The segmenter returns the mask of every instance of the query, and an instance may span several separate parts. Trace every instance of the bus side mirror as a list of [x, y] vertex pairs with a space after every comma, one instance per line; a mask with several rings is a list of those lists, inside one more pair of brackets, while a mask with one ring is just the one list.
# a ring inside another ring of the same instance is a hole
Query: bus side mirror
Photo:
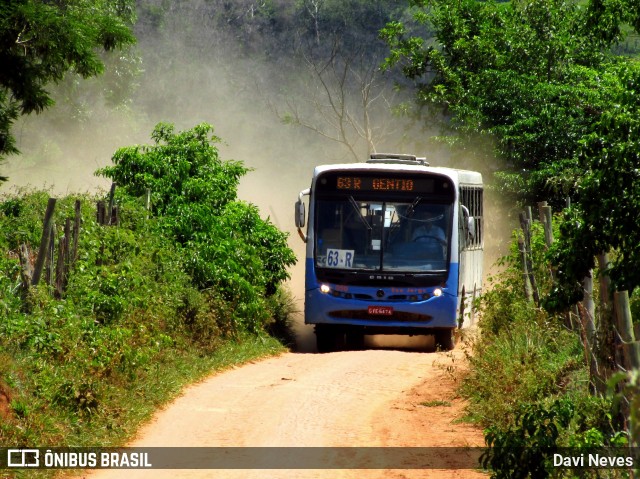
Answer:
[[300, 228], [304, 227], [305, 223], [305, 204], [300, 200], [298, 200], [295, 204], [295, 223], [296, 227]]
[[460, 208], [462, 215], [462, 219], [461, 223], [462, 227], [462, 232], [465, 243], [464, 244], [468, 246], [475, 239], [476, 233], [476, 227], [474, 218], [470, 216], [469, 209], [465, 206], [461, 204]]
[[473, 242], [471, 241], [475, 240], [476, 234], [476, 227], [475, 221], [473, 217], [469, 217], [467, 220], [467, 227], [468, 233], [467, 238], [468, 236], [468, 242]]

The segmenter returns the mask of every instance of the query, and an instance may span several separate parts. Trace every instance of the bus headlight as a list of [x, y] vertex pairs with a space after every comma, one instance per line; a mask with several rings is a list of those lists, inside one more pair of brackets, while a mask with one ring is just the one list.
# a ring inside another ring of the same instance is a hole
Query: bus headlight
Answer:
[[443, 292], [442, 289], [438, 288], [435, 288], [433, 291], [433, 296], [438, 297], [442, 296]]
[[323, 283], [320, 287], [320, 291], [323, 293], [329, 293], [330, 291], [330, 287], [328, 285], [324, 284]]

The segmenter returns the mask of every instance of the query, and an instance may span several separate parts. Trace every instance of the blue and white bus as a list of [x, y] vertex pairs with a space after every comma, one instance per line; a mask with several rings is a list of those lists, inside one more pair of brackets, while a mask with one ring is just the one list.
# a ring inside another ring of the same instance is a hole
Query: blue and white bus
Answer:
[[[437, 345], [446, 351], [455, 347], [456, 329], [474, 323], [472, 301], [481, 292], [483, 247], [483, 186], [481, 174], [477, 172], [429, 166], [425, 159], [409, 155], [375, 154], [365, 163], [316, 166], [310, 188], [301, 191], [296, 206], [295, 219], [299, 234], [306, 243], [305, 304], [305, 324], [314, 324], [318, 350], [322, 353], [343, 348], [358, 349], [364, 345], [364, 334], [434, 335]], [[304, 196], [308, 196], [309, 216], [305, 217]], [[302, 229], [307, 222], [306, 234]]]

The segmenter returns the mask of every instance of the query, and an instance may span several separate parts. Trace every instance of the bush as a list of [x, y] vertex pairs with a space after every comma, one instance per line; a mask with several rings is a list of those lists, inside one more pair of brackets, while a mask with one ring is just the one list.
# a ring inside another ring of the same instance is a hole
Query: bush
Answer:
[[[115, 157], [118, 163], [107, 171], [122, 182], [115, 195], [119, 210], [119, 226], [100, 226], [95, 219], [96, 196], [65, 197], [58, 200], [53, 221], [59, 226], [74, 214], [75, 199], [82, 201], [82, 222], [77, 258], [69, 272], [66, 291], [54, 296], [52, 288], [43, 280], [23, 298], [17, 249], [25, 242], [34, 256], [39, 245], [43, 216], [49, 196], [48, 192], [20, 190], [0, 199], [0, 405], [0, 442], [7, 444], [110, 445], [119, 441], [156, 406], [175, 393], [184, 382], [194, 380], [217, 365], [243, 360], [282, 350], [276, 341], [265, 337], [265, 331], [280, 333], [292, 308], [280, 286], [295, 258], [286, 244], [286, 235], [259, 216], [257, 207], [236, 200], [237, 178], [247, 170], [238, 163], [223, 163], [207, 137], [210, 127], [202, 126], [174, 136], [170, 127], [160, 125], [153, 134], [158, 147], [122, 149]], [[154, 189], [155, 209], [150, 216], [139, 193], [148, 185]], [[29, 314], [22, 306], [29, 300]]]
[[220, 140], [212, 134], [213, 129], [210, 125], [202, 124], [184, 132], [176, 133], [170, 124], [158, 124], [152, 134], [155, 144], [151, 146], [121, 148], [113, 157], [114, 166], [101, 169], [97, 172], [114, 180], [131, 197], [141, 196], [150, 189], [159, 226], [168, 236], [181, 245], [180, 253], [194, 286], [202, 290], [214, 288], [225, 301], [234, 305], [232, 314], [239, 327], [256, 332], [262, 329], [268, 319], [265, 298], [274, 294], [279, 283], [288, 278], [287, 267], [295, 264], [295, 256], [286, 243], [286, 235], [268, 221], [260, 218], [257, 207], [237, 200], [236, 191], [240, 177], [248, 171], [240, 162], [220, 161], [216, 143]]
[[513, 424], [517, 412], [523, 404], [534, 404], [562, 391], [568, 383], [576, 381], [576, 376], [585, 379], [581, 346], [576, 336], [560, 327], [549, 324], [538, 318], [532, 321], [525, 317], [511, 323], [509, 327], [488, 338], [480, 339], [474, 346], [474, 352], [469, 358], [471, 367], [469, 373], [463, 382], [462, 391], [470, 399], [469, 412], [471, 417], [484, 425], [495, 425], [501, 427], [507, 427]]
[[[469, 399], [468, 416], [485, 427], [485, 441], [489, 448], [483, 458], [484, 466], [492, 468], [492, 478], [519, 478], [574, 477], [575, 470], [552, 469], [553, 454], [560, 448], [587, 448], [622, 445], [627, 440], [621, 425], [615, 423], [614, 405], [611, 400], [589, 395], [589, 376], [580, 335], [566, 328], [563, 316], [553, 316], [525, 299], [519, 250], [514, 240], [509, 255], [501, 259], [502, 272], [499, 281], [481, 299], [482, 313], [480, 323], [482, 334], [472, 345], [473, 351], [469, 356], [470, 370], [461, 387], [461, 392]], [[541, 229], [536, 225], [532, 230], [532, 253], [537, 282], [543, 294], [552, 287], [546, 261]], [[580, 471], [580, 477], [592, 477], [590, 472]]]
[[492, 478], [497, 479], [565, 477], [573, 478], [578, 477], [603, 477], [601, 470], [576, 470], [557, 468], [553, 467], [553, 455], [561, 450], [584, 451], [607, 447], [625, 447], [628, 439], [622, 434], [614, 432], [610, 422], [610, 403], [600, 398], [583, 396], [579, 399], [566, 397], [546, 403], [522, 405], [516, 415], [514, 424], [506, 428], [491, 425], [485, 433], [486, 443], [489, 448], [482, 457], [483, 467], [492, 470]]

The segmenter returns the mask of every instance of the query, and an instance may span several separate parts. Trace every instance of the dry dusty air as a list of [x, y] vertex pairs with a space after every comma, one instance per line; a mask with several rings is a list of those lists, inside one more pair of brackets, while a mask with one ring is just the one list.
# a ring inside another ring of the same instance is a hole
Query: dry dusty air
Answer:
[[[356, 457], [342, 458], [338, 468], [329, 462], [326, 469], [254, 470], [249, 459], [244, 470], [191, 469], [187, 463], [182, 469], [104, 470], [82, 474], [93, 479], [128, 477], [308, 478], [467, 478], [484, 477], [478, 472], [467, 468], [468, 460], [461, 451], [449, 448], [484, 445], [481, 431], [461, 421], [465, 405], [456, 393], [457, 382], [465, 368], [462, 346], [448, 353], [434, 351], [431, 343], [422, 338], [368, 338], [364, 350], [316, 354], [312, 327], [303, 325], [304, 269], [304, 247], [293, 227], [293, 206], [299, 191], [309, 186], [314, 165], [352, 161], [339, 144], [328, 142], [316, 134], [280, 122], [273, 112], [273, 100], [304, 90], [269, 80], [283, 78], [282, 66], [266, 59], [247, 61], [235, 51], [226, 52], [227, 43], [211, 37], [213, 32], [189, 30], [196, 42], [166, 33], [163, 38], [142, 38], [138, 45], [143, 72], [131, 103], [118, 109], [108, 108], [98, 99], [92, 99], [91, 116], [83, 123], [66, 124], [59, 121], [66, 107], [63, 93], [56, 97], [58, 105], [40, 115], [21, 118], [16, 132], [22, 155], [4, 164], [2, 173], [10, 177], [10, 184], [2, 187], [5, 192], [12, 186], [48, 187], [54, 195], [109, 188], [108, 182], [93, 175], [94, 170], [109, 165], [111, 156], [119, 147], [151, 143], [150, 134], [157, 122], [174, 122], [177, 132], [207, 121], [222, 140], [220, 151], [222, 160], [238, 160], [254, 170], [241, 180], [239, 198], [253, 203], [279, 228], [290, 233], [289, 243], [298, 256], [298, 264], [292, 268], [289, 284], [300, 310], [295, 319], [296, 351], [218, 373], [184, 390], [179, 398], [159, 411], [128, 446], [163, 447], [273, 447], [273, 454], [286, 454], [289, 447], [437, 447], [430, 456], [442, 469], [416, 468], [415, 457], [405, 468], [372, 471]], [[378, 149], [423, 155], [426, 151], [416, 151], [417, 139], [426, 135], [421, 128], [413, 134], [405, 129], [393, 145], [377, 144]], [[195, 46], [207, 54], [201, 62], [186, 63], [185, 49]], [[289, 70], [285, 75], [291, 79], [303, 73]], [[441, 158], [430, 158], [433, 164], [441, 164]]]

